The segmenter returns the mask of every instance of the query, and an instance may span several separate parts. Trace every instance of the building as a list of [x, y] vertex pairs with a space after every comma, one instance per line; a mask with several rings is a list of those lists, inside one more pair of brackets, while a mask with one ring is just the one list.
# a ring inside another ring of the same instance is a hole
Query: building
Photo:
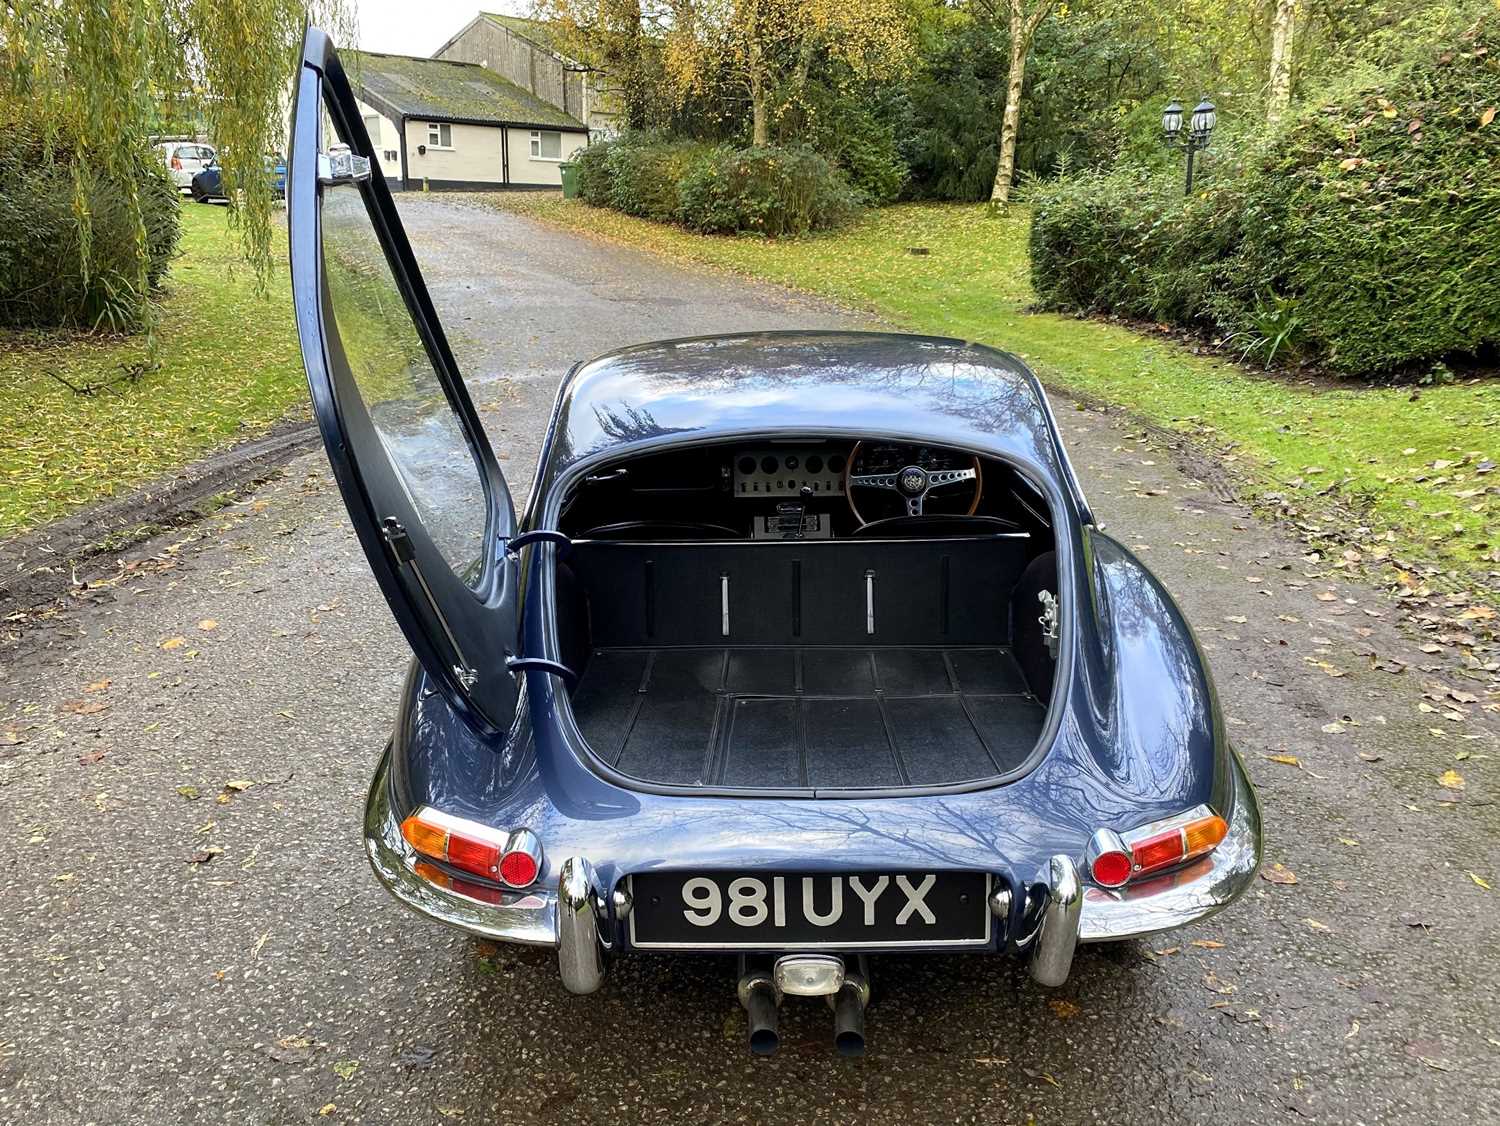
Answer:
[[612, 95], [601, 73], [575, 61], [560, 49], [554, 28], [545, 21], [491, 13], [480, 13], [434, 53], [434, 57], [478, 64], [586, 124], [591, 137], [612, 137], [619, 129], [618, 99]]
[[345, 64], [384, 175], [393, 190], [486, 190], [557, 187], [561, 182], [559, 164], [588, 143], [588, 129], [581, 119], [476, 62], [352, 51], [344, 53]]

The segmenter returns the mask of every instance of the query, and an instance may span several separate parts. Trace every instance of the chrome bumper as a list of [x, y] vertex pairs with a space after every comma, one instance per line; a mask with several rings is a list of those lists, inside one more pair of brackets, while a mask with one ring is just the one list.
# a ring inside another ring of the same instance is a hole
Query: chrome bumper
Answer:
[[[1064, 855], [1053, 856], [1032, 885], [1041, 906], [1032, 933], [1017, 945], [1030, 954], [1031, 975], [1044, 985], [1061, 985], [1068, 977], [1076, 944], [1140, 937], [1197, 921], [1228, 905], [1246, 889], [1260, 865], [1261, 825], [1257, 800], [1237, 756], [1232, 757], [1233, 801], [1227, 837], [1210, 856], [1163, 877], [1113, 892], [1081, 884], [1074, 860]], [[571, 993], [590, 993], [601, 986], [605, 972], [604, 955], [611, 943], [608, 905], [591, 864], [580, 856], [566, 859], [560, 867], [558, 888], [502, 895], [500, 903], [481, 902], [431, 883], [414, 872], [416, 857], [400, 833], [400, 825], [389, 803], [388, 750], [371, 784], [366, 807], [364, 833], [368, 858], [378, 879], [396, 899], [417, 912], [473, 934], [499, 941], [557, 949], [562, 980]]]

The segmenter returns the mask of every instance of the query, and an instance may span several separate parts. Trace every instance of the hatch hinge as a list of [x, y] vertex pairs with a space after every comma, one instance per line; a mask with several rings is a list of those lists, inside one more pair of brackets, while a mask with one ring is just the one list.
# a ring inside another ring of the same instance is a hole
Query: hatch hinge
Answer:
[[572, 541], [567, 535], [555, 530], [534, 530], [512, 538], [506, 542], [504, 550], [508, 555], [518, 555], [521, 549], [535, 543], [550, 542], [558, 546], [560, 554], [565, 554], [572, 548]]
[[409, 569], [457, 659], [450, 667], [455, 680], [464, 691], [472, 690], [478, 681], [478, 673], [467, 659], [417, 561], [413, 541], [404, 526], [394, 517], [387, 517], [382, 521], [381, 532], [397, 565]]
[[346, 145], [333, 145], [328, 153], [318, 153], [317, 164], [318, 182], [323, 185], [337, 185], [368, 181], [371, 175], [371, 162], [369, 158], [357, 155]]
[[1059, 629], [1058, 602], [1056, 596], [1051, 591], [1041, 590], [1037, 595], [1044, 609], [1038, 619], [1050, 657], [1055, 661], [1058, 655], [1059, 641]]
[[563, 678], [570, 688], [576, 686], [578, 680], [577, 675], [572, 669], [561, 663], [542, 658], [518, 656], [506, 659], [506, 668], [511, 671], [524, 671], [528, 669], [536, 669], [552, 673]]

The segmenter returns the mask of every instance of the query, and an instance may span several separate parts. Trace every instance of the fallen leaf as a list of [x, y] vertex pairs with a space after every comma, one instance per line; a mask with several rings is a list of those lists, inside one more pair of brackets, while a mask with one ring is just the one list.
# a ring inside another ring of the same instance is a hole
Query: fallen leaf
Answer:
[[1326, 932], [1332, 930], [1327, 925], [1315, 919], [1309, 917], [1304, 919], [1304, 922], [1312, 929]]
[[1327, 602], [1337, 601], [1338, 597], [1336, 593], [1329, 591], [1324, 591], [1316, 594], [1317, 600]]
[[63, 702], [58, 709], [78, 715], [87, 715], [96, 714], [110, 708], [111, 704], [106, 700], [86, 700], [78, 699]]
[[195, 853], [188, 859], [187, 864], [200, 865], [209, 863], [217, 856], [223, 853], [223, 848], [216, 846], [208, 846]]
[[198, 799], [200, 795], [196, 787], [190, 785], [176, 786], [176, 793], [183, 798], [190, 801]]
[[201, 631], [211, 631], [217, 629], [219, 624], [215, 619], [206, 618], [201, 620], [197, 623], [197, 628]]
[[352, 1078], [360, 1066], [358, 1061], [354, 1060], [344, 1060], [335, 1062], [332, 1066], [332, 1069], [342, 1080], [347, 1081]]
[[103, 760], [106, 756], [107, 751], [99, 750], [79, 756], [78, 761], [81, 765], [93, 765]]
[[1487, 127], [1496, 118], [1497, 106], [1489, 106], [1481, 114], [1479, 118], [1479, 128]]
[[1070, 1019], [1078, 1015], [1082, 1011], [1077, 1004], [1062, 998], [1054, 998], [1049, 1001], [1049, 1005], [1055, 1014], [1061, 1019]]
[[319, 1109], [317, 1113], [322, 1117], [326, 1117], [332, 1114], [336, 1109], [336, 1104], [330, 1102]]
[[1220, 949], [1225, 948], [1225, 943], [1214, 940], [1206, 939], [1196, 939], [1191, 941], [1190, 945], [1196, 947], [1207, 949]]
[[256, 785], [252, 780], [228, 780], [224, 785], [224, 789], [237, 792], [241, 792], [250, 788]]
[[1269, 760], [1278, 763], [1297, 767], [1301, 766], [1300, 760], [1295, 756], [1287, 754], [1275, 754], [1266, 756]]
[[1247, 624], [1247, 617], [1242, 615], [1232, 615], [1224, 617], [1224, 621], [1236, 624]]
[[1493, 889], [1491, 885], [1483, 878], [1471, 871], [1468, 871], [1467, 874], [1474, 883], [1481, 888], [1488, 891]]
[[112, 682], [110, 678], [105, 678], [98, 681], [85, 685], [83, 691], [86, 693], [94, 693], [108, 690]]
[[1060, 1087], [1059, 1083], [1050, 1073], [1036, 1071], [1029, 1068], [1023, 1067], [1022, 1070], [1027, 1076], [1033, 1079], [1040, 1079], [1055, 1087]]
[[1260, 874], [1262, 878], [1272, 883], [1283, 885], [1291, 885], [1299, 883], [1296, 874], [1277, 861], [1270, 866], [1262, 869]]
[[1321, 730], [1325, 733], [1330, 734], [1337, 734], [1345, 732], [1346, 728], [1342, 723], [1335, 721], [1322, 726]]
[[177, 636], [166, 639], [160, 643], [160, 648], [167, 650], [175, 650], [185, 645], [185, 638], [181, 636]]
[[1237, 984], [1220, 980], [1213, 972], [1205, 975], [1203, 980], [1204, 984], [1209, 990], [1222, 995], [1230, 995], [1237, 991]]
[[1466, 781], [1458, 771], [1450, 768], [1444, 771], [1438, 780], [1440, 785], [1448, 789], [1462, 791], [1466, 786]]

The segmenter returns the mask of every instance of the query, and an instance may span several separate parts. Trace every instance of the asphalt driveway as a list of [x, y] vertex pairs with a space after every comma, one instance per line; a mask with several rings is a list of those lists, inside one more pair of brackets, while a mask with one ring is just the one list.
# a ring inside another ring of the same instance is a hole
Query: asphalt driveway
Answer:
[[[390, 725], [407, 655], [356, 546], [321, 452], [296, 460], [279, 479], [195, 528], [147, 545], [95, 576], [69, 609], [0, 653], [0, 1120], [17, 1123], [872, 1122], [1357, 1123], [1500, 1120], [1500, 866], [1495, 699], [1486, 678], [1403, 632], [1392, 603], [1219, 494], [1211, 467], [1179, 456], [1125, 419], [1063, 406], [1061, 422], [1092, 502], [1111, 532], [1140, 551], [1179, 599], [1208, 647], [1233, 735], [1260, 789], [1268, 831], [1267, 870], [1237, 907], [1190, 931], [1081, 953], [1067, 987], [1046, 992], [1006, 960], [980, 957], [877, 960], [868, 1058], [851, 1062], [832, 1055], [827, 1009], [811, 1002], [787, 1007], [779, 1057], [751, 1060], [728, 963], [640, 956], [617, 963], [603, 992], [580, 1000], [562, 991], [550, 954], [480, 944], [403, 911], [380, 890], [363, 862], [359, 830], [365, 787]], [[860, 317], [769, 287], [683, 269], [456, 200], [408, 199], [402, 213], [514, 489], [524, 496], [555, 383], [575, 358], [655, 337], [756, 328], [861, 325]]]

